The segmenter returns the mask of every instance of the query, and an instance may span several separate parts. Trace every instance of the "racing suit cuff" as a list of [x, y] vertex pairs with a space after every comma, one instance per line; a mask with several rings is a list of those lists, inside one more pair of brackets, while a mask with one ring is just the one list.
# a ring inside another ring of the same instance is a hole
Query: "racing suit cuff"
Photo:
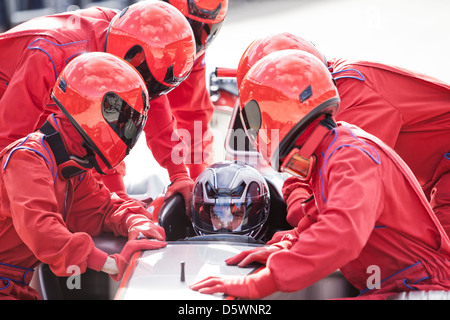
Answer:
[[275, 280], [269, 268], [265, 267], [258, 272], [249, 276], [253, 278], [253, 286], [250, 286], [250, 290], [254, 289], [257, 292], [253, 293], [254, 297], [266, 297], [279, 290], [276, 285]]
[[89, 254], [87, 262], [87, 267], [96, 271], [101, 271], [107, 259], [108, 255], [107, 253], [95, 247], [94, 248], [90, 254]]
[[188, 169], [184, 163], [182, 163], [177, 165], [175, 164], [173, 164], [167, 165], [167, 169], [170, 180], [172, 182], [176, 179], [182, 177], [190, 178], [189, 177]]
[[281, 249], [290, 249], [297, 240], [296, 238], [289, 234], [285, 234], [279, 242], [271, 244], [271, 245]]

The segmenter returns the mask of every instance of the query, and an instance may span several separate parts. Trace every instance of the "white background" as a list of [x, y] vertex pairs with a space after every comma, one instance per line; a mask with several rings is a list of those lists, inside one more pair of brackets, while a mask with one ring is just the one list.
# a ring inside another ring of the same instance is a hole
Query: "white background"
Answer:
[[394, 64], [428, 74], [450, 82], [450, 68], [448, 59], [450, 58], [450, 1], [446, 0], [274, 0], [235, 0], [230, 5], [230, 9], [224, 25], [218, 36], [207, 52], [207, 66], [212, 69], [216, 66], [236, 67], [243, 52], [253, 39], [273, 33], [287, 31], [311, 40], [327, 57], [343, 57], [376, 60]]

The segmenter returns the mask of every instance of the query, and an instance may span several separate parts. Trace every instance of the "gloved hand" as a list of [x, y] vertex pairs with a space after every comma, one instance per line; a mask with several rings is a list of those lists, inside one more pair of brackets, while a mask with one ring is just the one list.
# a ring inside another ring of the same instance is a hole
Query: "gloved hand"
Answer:
[[190, 219], [191, 213], [191, 203], [190, 205], [192, 189], [193, 191], [194, 181], [186, 174], [179, 174], [172, 177], [172, 182], [168, 188], [165, 194], [165, 200], [177, 193], [180, 193], [183, 197], [185, 201], [186, 214]]
[[298, 238], [301, 233], [309, 228], [312, 224], [312, 222], [310, 216], [306, 216], [301, 219], [296, 228], [289, 230], [280, 231], [275, 233], [272, 237], [266, 244], [269, 245], [273, 245], [277, 243], [283, 242], [284, 243], [289, 242], [291, 243], [289, 247], [287, 248], [289, 248], [294, 244], [297, 242]]
[[280, 241], [272, 244], [268, 246], [258, 247], [246, 251], [242, 251], [242, 252], [226, 260], [225, 262], [230, 265], [234, 265], [236, 264], [240, 267], [244, 267], [248, 265], [253, 262], [258, 262], [264, 264], [266, 264], [268, 257], [272, 254], [280, 250], [285, 249], [289, 249], [292, 245], [291, 238], [289, 238], [285, 241]]
[[229, 265], [236, 265], [236, 264], [240, 267], [244, 267], [254, 262], [258, 262], [264, 264], [266, 264], [268, 258], [271, 254], [276, 252], [284, 248], [281, 244], [274, 244], [274, 245], [259, 247], [249, 250], [240, 252], [240, 253], [224, 261]]
[[274, 234], [270, 240], [266, 242], [267, 245], [271, 245], [276, 243], [282, 241], [285, 235], [289, 234], [294, 230], [290, 229], [292, 230], [285, 230], [274, 233]]
[[238, 298], [257, 299], [265, 297], [277, 291], [277, 288], [273, 278], [268, 268], [265, 268], [253, 274], [246, 276], [213, 277], [209, 277], [190, 286], [191, 289], [198, 292], [206, 294], [223, 293], [230, 296]]
[[120, 254], [115, 254], [108, 257], [113, 258], [115, 261], [117, 269], [104, 272], [110, 273], [110, 277], [115, 281], [120, 281], [122, 278], [126, 269], [131, 258], [134, 253], [143, 250], [153, 250], [165, 247], [168, 244], [165, 242], [156, 241], [152, 240], [145, 239], [141, 240], [132, 240], [127, 242], [122, 250]]
[[128, 240], [135, 240], [142, 236], [149, 239], [154, 239], [162, 241], [166, 240], [165, 239], [165, 229], [157, 225], [150, 220], [144, 215], [136, 214], [132, 214], [127, 217], [125, 222], [128, 232]]

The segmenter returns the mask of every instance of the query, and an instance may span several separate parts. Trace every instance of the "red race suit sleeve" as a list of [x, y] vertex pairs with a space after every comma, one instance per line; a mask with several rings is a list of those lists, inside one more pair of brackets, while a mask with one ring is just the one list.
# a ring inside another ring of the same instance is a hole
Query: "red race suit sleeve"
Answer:
[[5, 147], [16, 140], [25, 136], [32, 132], [45, 121], [50, 111], [44, 114], [47, 105], [50, 101], [50, 90], [56, 81], [54, 68], [50, 59], [45, 54], [38, 50], [26, 50], [20, 60], [19, 64], [4, 94], [0, 99], [0, 147]]
[[[304, 288], [327, 276], [358, 256], [365, 245], [372, 231], [380, 212], [380, 206], [384, 199], [382, 184], [379, 178], [377, 165], [368, 158], [361, 162], [361, 157], [355, 156], [353, 148], [344, 148], [337, 151], [333, 156], [333, 162], [328, 164], [324, 174], [331, 182], [327, 191], [327, 201], [326, 205], [317, 217], [317, 222], [313, 223], [299, 234], [296, 229], [288, 233], [289, 238], [284, 236], [283, 240], [291, 240], [293, 246], [288, 250], [283, 250], [272, 255], [269, 259], [267, 265], [280, 291], [296, 291]], [[285, 270], [288, 264], [290, 271]]]
[[110, 191], [97, 181], [90, 172], [67, 181], [58, 177], [54, 180], [48, 159], [27, 150], [16, 150], [3, 173], [4, 182], [10, 205], [10, 213], [17, 234], [39, 261], [47, 263], [55, 274], [59, 276], [67, 276], [68, 266], [78, 266], [83, 273], [88, 267], [100, 271], [107, 254], [96, 249], [91, 237], [106, 231], [119, 235], [126, 236], [127, 232], [125, 223], [128, 216], [133, 213], [142, 213], [143, 208], [132, 201], [125, 201], [117, 197], [111, 197]]

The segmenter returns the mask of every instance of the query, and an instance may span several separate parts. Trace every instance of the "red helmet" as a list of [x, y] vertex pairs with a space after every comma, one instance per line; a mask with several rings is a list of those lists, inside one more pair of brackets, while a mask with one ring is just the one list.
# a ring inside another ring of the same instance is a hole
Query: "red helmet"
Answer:
[[111, 53], [129, 62], [140, 72], [146, 83], [151, 99], [167, 93], [176, 87], [189, 76], [192, 69], [195, 57], [195, 40], [190, 26], [183, 15], [176, 9], [164, 2], [141, 1], [126, 8], [112, 20], [109, 28], [106, 45], [106, 52]]
[[91, 157], [92, 164], [100, 173], [104, 173], [104, 168], [112, 169], [122, 161], [135, 144], [146, 122], [149, 108], [148, 95], [146, 85], [141, 77], [132, 66], [123, 60], [110, 54], [97, 52], [84, 54], [71, 61], [60, 74], [53, 89], [52, 97], [61, 110], [80, 134], [84, 141], [89, 154], [94, 154], [95, 158]]
[[277, 33], [253, 41], [245, 51], [240, 60], [237, 71], [237, 76], [236, 74], [238, 88], [239, 88], [245, 75], [252, 66], [263, 57], [273, 52], [289, 49], [296, 49], [305, 51], [315, 56], [320, 59], [326, 64], [327, 64], [325, 56], [309, 41], [300, 37], [287, 32]]
[[188, 20], [193, 30], [196, 42], [196, 57], [200, 57], [204, 52], [214, 40], [222, 26], [228, 10], [228, 0], [162, 0], [171, 4], [179, 10]]
[[280, 160], [289, 154], [300, 136], [310, 123], [324, 115], [334, 115], [337, 111], [340, 102], [337, 89], [330, 73], [322, 61], [307, 52], [298, 50], [284, 50], [269, 54], [257, 62], [248, 72], [244, 78], [241, 86], [240, 98], [241, 121], [248, 136], [257, 149], [274, 169], [279, 170]]

